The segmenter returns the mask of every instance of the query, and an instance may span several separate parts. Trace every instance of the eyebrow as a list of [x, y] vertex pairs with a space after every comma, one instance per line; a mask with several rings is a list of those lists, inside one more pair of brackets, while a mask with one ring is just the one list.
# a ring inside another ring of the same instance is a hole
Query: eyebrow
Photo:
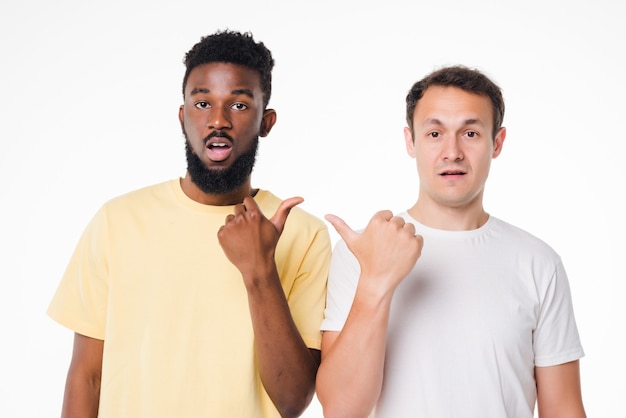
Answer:
[[483, 120], [477, 119], [466, 119], [464, 125], [482, 125], [480, 126], [486, 125], [481, 121]]
[[[232, 96], [233, 95], [243, 95], [241, 94], [251, 97], [249, 98], [254, 98], [254, 95], [251, 89], [236, 89], [231, 91]], [[199, 88], [195, 88], [191, 91], [190, 95], [201, 94], [208, 94], [211, 92], [209, 89], [200, 87]]]
[[[424, 121], [423, 125], [432, 125], [443, 126], [444, 124], [442, 121], [436, 118], [429, 118]], [[466, 119], [463, 124], [464, 126], [473, 125], [485, 125], [480, 119], [470, 118], [471, 119]]]

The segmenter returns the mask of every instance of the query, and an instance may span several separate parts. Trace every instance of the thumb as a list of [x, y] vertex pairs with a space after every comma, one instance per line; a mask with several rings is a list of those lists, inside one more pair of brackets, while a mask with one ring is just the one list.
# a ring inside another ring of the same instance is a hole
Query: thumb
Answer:
[[339, 234], [344, 241], [349, 245], [359, 234], [350, 228], [346, 222], [341, 218], [336, 215], [328, 214], [324, 217], [334, 228]]
[[304, 201], [303, 197], [293, 197], [282, 201], [275, 213], [270, 220], [280, 234], [283, 230], [288, 215], [292, 208]]

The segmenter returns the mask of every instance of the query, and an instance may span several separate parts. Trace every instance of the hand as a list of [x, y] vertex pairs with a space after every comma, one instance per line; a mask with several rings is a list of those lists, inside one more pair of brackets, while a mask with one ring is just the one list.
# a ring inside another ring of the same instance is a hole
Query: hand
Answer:
[[361, 267], [360, 286], [366, 286], [384, 293], [392, 293], [402, 280], [409, 274], [420, 255], [423, 245], [423, 238], [415, 233], [415, 228], [413, 224], [405, 222], [403, 218], [394, 215], [388, 210], [376, 212], [362, 233], [358, 233], [353, 230], [340, 218], [334, 215], [326, 215], [325, 218], [331, 223], [357, 259]]
[[227, 257], [241, 272], [245, 280], [258, 276], [275, 268], [274, 255], [276, 246], [285, 224], [288, 215], [291, 209], [303, 201], [302, 197], [294, 197], [284, 200], [279, 206], [272, 218], [268, 219], [264, 216], [255, 200], [250, 197], [246, 197], [242, 204], [235, 205], [234, 213], [227, 216], [224, 225], [217, 231], [218, 239]]

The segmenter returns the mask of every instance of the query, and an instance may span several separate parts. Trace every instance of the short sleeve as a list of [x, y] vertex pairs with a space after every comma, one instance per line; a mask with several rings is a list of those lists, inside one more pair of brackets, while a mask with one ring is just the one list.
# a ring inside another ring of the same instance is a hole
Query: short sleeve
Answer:
[[107, 224], [105, 210], [101, 209], [92, 219], [79, 240], [47, 311], [48, 315], [54, 320], [80, 334], [99, 339], [104, 339], [106, 323], [106, 310], [108, 294], [107, 237]]
[[302, 236], [296, 238], [296, 242], [292, 242], [290, 247], [287, 251], [286, 257], [293, 261], [296, 254], [301, 254], [299, 263], [296, 267], [296, 277], [291, 288], [287, 294], [288, 302], [294, 322], [308, 348], [321, 349], [321, 339], [320, 324], [322, 320], [326, 296], [326, 288], [331, 252], [330, 236], [324, 224], [320, 221], [310, 223], [309, 227], [313, 226], [312, 230], [307, 234], [311, 237], [306, 247], [300, 246], [305, 241]]
[[557, 365], [576, 360], [584, 356], [584, 352], [580, 340], [574, 314], [570, 288], [568, 278], [562, 262], [559, 261], [555, 268], [553, 276], [545, 289], [540, 307], [538, 323], [533, 335], [533, 343], [535, 355], [535, 365], [540, 367]]
[[332, 254], [328, 282], [327, 300], [322, 325], [322, 331], [340, 331], [343, 327], [350, 311], [355, 295], [360, 273], [360, 267], [356, 258], [348, 248], [343, 240], [339, 240], [335, 246]]

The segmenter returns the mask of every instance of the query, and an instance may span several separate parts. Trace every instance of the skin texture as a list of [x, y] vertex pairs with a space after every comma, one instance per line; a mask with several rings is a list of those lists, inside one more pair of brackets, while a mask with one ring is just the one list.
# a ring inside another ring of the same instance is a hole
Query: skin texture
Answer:
[[[299, 197], [285, 199], [270, 219], [265, 217], [252, 197], [256, 191], [252, 189], [250, 176], [242, 185], [225, 194], [206, 194], [195, 184], [188, 172], [181, 182], [182, 189], [189, 198], [206, 205], [234, 205], [234, 213], [228, 216], [218, 232], [218, 239], [227, 257], [240, 271], [248, 293], [249, 306], [255, 337], [257, 362], [264, 387], [283, 417], [298, 417], [310, 403], [315, 389], [315, 378], [320, 359], [320, 350], [307, 349], [292, 319], [284, 292], [281, 286], [274, 259], [275, 248], [291, 209], [304, 200]], [[276, 120], [276, 111], [264, 108], [259, 74], [250, 68], [228, 63], [202, 64], [192, 70], [187, 81], [184, 104], [179, 108], [179, 119], [192, 148], [207, 168], [219, 170], [229, 166], [236, 157], [247, 151], [256, 136], [266, 137]], [[74, 351], [68, 375], [62, 414], [63, 418], [97, 417], [102, 361], [103, 341], [75, 334]], [[210, 140], [224, 142], [230, 150], [227, 158], [217, 157], [205, 146], [205, 138], [217, 130], [221, 134]]]
[[506, 134], [506, 128], [501, 128], [494, 137], [492, 133], [490, 101], [485, 97], [466, 92], [457, 88], [435, 86], [427, 89], [414, 112], [413, 134], [407, 127], [404, 131], [407, 153], [416, 160], [420, 186], [417, 203], [408, 211], [417, 221], [434, 228], [449, 230], [471, 230], [482, 226], [489, 218], [482, 205], [484, 188], [489, 172], [491, 160], [499, 156]]
[[[223, 63], [211, 63], [198, 66], [190, 73], [185, 90], [185, 101], [179, 110], [179, 120], [193, 151], [209, 169], [218, 169], [228, 167], [237, 156], [248, 150], [252, 141], [257, 135], [265, 138], [276, 121], [276, 111], [263, 108], [263, 95], [258, 74], [254, 70], [238, 65]], [[192, 199], [208, 205], [230, 205], [241, 203], [245, 197], [253, 194], [250, 176], [244, 184], [228, 194], [208, 194], [203, 192], [192, 180], [188, 173], [182, 181], [183, 191]], [[208, 155], [205, 138], [216, 131], [228, 136], [219, 139], [232, 148], [229, 158], [222, 161], [215, 161]]]
[[582, 399], [579, 364], [578, 360], [560, 365], [548, 367], [536, 367], [535, 371], [537, 386], [537, 396], [538, 416], [541, 418], [558, 418], [560, 417], [585, 418], [586, 416]]
[[317, 369], [319, 365], [320, 355], [319, 350], [308, 350], [301, 338], [291, 316], [279, 279], [274, 260], [274, 251], [288, 213], [293, 206], [302, 202], [301, 198], [292, 198], [284, 201], [270, 220], [264, 217], [255, 201], [250, 197], [245, 197], [243, 204], [236, 205], [234, 214], [227, 217], [225, 225], [218, 231], [218, 238], [228, 258], [241, 272], [247, 291], [254, 332], [259, 371], [265, 388], [283, 417], [299, 416], [310, 402], [313, 396]]
[[413, 224], [406, 224], [402, 218], [392, 216], [391, 211], [382, 211], [375, 214], [361, 234], [355, 232], [341, 219], [333, 215], [327, 215], [326, 219], [332, 224], [358, 259], [361, 269], [361, 273], [353, 304], [342, 332], [324, 332], [322, 342], [322, 361], [317, 378], [317, 395], [323, 407], [325, 417], [366, 417], [375, 405], [382, 387], [386, 337], [389, 314], [394, 291], [404, 277], [408, 274], [420, 255], [423, 244], [422, 236], [416, 236]]
[[81, 417], [97, 417], [99, 398], [103, 348], [104, 342], [101, 340], [87, 337], [75, 332], [72, 358], [66, 382], [62, 413], [62, 418]]
[[[423, 243], [419, 236], [413, 237], [414, 229], [387, 211], [381, 211], [374, 216], [361, 234], [355, 232], [337, 216], [327, 215], [326, 219], [332, 224], [359, 261], [361, 272], [353, 304], [343, 329], [339, 332], [324, 331], [322, 343], [322, 362], [318, 372], [317, 395], [323, 407], [325, 417], [367, 417], [375, 406], [383, 384], [384, 356], [390, 306], [396, 288], [419, 258]], [[455, 87], [430, 86], [416, 106], [413, 116], [413, 130], [405, 128], [404, 133], [407, 152], [416, 162], [420, 185], [417, 201], [408, 211], [420, 223], [433, 228], [448, 230], [471, 230], [482, 226], [489, 218], [483, 207], [483, 195], [492, 159], [500, 155], [506, 135], [506, 128], [501, 128], [494, 134], [491, 102], [487, 97], [470, 93]], [[541, 418], [570, 417], [585, 417], [580, 388], [579, 362], [573, 362], [551, 367], [535, 368], [538, 394], [538, 413]]]

